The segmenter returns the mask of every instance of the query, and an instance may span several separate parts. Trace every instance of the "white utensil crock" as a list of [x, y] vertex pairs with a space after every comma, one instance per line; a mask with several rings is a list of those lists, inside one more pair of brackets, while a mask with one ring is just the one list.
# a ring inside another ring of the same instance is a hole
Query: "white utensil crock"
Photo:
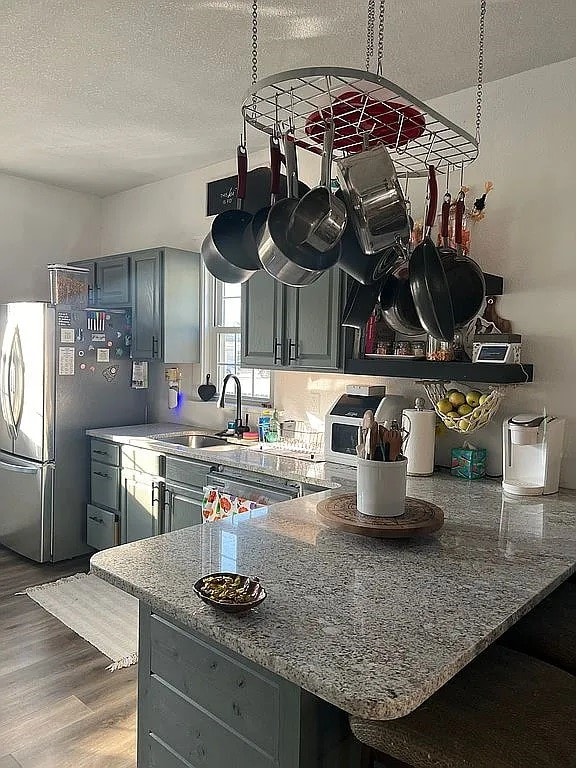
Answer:
[[374, 461], [358, 458], [357, 481], [357, 508], [362, 514], [375, 517], [394, 517], [402, 515], [405, 510], [407, 459], [391, 462]]

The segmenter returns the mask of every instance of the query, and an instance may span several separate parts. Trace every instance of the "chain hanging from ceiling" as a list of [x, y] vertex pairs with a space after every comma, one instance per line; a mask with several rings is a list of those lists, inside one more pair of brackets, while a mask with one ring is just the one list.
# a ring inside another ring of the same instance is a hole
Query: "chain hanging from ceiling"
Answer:
[[[409, 176], [425, 175], [427, 166], [433, 165], [441, 172], [463, 167], [476, 160], [480, 138], [483, 84], [486, 0], [480, 0], [479, 45], [475, 115], [475, 136], [471, 135], [397, 85], [382, 76], [386, 0], [372, 0], [367, 0], [367, 35], [364, 70], [339, 67], [308, 67], [283, 72], [258, 80], [258, 3], [252, 0], [251, 86], [243, 101], [242, 111], [245, 121], [258, 130], [271, 134], [292, 132], [299, 147], [320, 155], [324, 132], [329, 122], [335, 123], [334, 154], [342, 157], [361, 151], [365, 142], [385, 145], [397, 169]], [[370, 70], [375, 55], [375, 25], [377, 34], [375, 72]]]

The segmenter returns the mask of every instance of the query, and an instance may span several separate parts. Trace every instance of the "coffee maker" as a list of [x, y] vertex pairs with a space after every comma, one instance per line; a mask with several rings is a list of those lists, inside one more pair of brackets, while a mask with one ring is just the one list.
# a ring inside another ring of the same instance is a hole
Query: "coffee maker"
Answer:
[[516, 495], [529, 496], [552, 494], [558, 492], [561, 460], [563, 453], [563, 443], [565, 420], [543, 414], [520, 414], [503, 420], [503, 477], [502, 486], [505, 493]]

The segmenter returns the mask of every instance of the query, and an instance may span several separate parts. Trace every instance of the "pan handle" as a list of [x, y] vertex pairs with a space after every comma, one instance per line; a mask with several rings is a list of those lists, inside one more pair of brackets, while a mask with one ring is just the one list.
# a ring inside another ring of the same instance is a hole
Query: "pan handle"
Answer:
[[240, 203], [238, 207], [242, 207], [242, 203], [246, 196], [247, 177], [248, 167], [248, 160], [246, 147], [239, 145], [237, 148], [237, 199]]
[[455, 233], [454, 235], [455, 243], [458, 247], [462, 245], [462, 230], [465, 206], [464, 199], [464, 193], [461, 191], [458, 196], [455, 207]]
[[426, 220], [425, 222], [426, 234], [429, 235], [435, 220], [437, 210], [438, 192], [436, 178], [435, 166], [429, 165], [428, 172], [428, 204]]
[[451, 201], [451, 193], [446, 192], [443, 199], [441, 219], [441, 232], [440, 232], [444, 247], [448, 248], [449, 228], [449, 221]]
[[281, 156], [280, 143], [278, 137], [271, 135], [269, 144], [270, 154], [271, 180], [270, 192], [271, 194], [271, 204], [274, 204], [280, 191], [280, 182]]

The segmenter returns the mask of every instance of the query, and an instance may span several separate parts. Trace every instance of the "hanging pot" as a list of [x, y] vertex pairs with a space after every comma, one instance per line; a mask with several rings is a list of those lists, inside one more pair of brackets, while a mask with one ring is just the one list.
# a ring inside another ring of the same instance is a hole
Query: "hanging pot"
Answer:
[[319, 185], [302, 197], [294, 210], [289, 223], [290, 231], [289, 235], [297, 244], [306, 244], [321, 252], [325, 252], [335, 247], [341, 238], [347, 223], [347, 213], [345, 204], [331, 192], [331, 175], [334, 126], [331, 122], [325, 131], [323, 154], [321, 160], [321, 176]]
[[271, 207], [279, 199], [280, 181], [281, 155], [279, 140], [277, 136], [271, 135], [269, 140], [270, 158], [270, 196], [269, 203], [254, 214], [251, 221], [245, 228], [242, 239], [242, 247], [244, 252], [252, 258], [259, 264], [259, 269], [262, 265], [258, 253], [258, 242], [262, 229], [266, 222]]
[[392, 161], [383, 145], [337, 160], [337, 173], [349, 216], [353, 222], [354, 229], [363, 252], [370, 255], [383, 251], [392, 246], [397, 240], [407, 239], [411, 232], [404, 197], [396, 175]]
[[417, 314], [424, 330], [433, 337], [443, 341], [453, 341], [455, 328], [450, 291], [439, 253], [430, 236], [432, 226], [436, 216], [437, 196], [437, 188], [435, 168], [429, 165], [428, 203], [423, 240], [414, 248], [409, 261], [409, 283]]
[[[387, 270], [397, 257], [396, 245], [382, 251], [368, 255], [361, 249], [351, 218], [349, 217], [343, 234], [340, 241], [340, 259], [338, 264], [341, 269], [361, 284], [366, 285], [376, 283], [386, 274]], [[339, 189], [335, 194], [337, 198], [344, 201], [343, 191]]]
[[212, 223], [210, 231], [205, 238], [201, 246], [201, 254], [207, 270], [217, 279], [226, 283], [242, 283], [249, 279], [261, 266], [255, 254], [247, 254], [242, 247], [242, 239], [245, 228], [249, 225], [253, 215], [243, 210], [243, 203], [246, 192], [247, 168], [248, 163], [246, 149], [243, 145], [239, 145], [237, 151], [238, 186], [237, 191], [237, 209], [224, 212], [216, 216]]
[[296, 151], [293, 136], [286, 136], [284, 144], [286, 161], [289, 198], [276, 202], [270, 209], [265, 223], [261, 230], [258, 240], [258, 254], [263, 267], [274, 278], [287, 285], [298, 287], [311, 284], [320, 278], [323, 273], [338, 262], [340, 255], [339, 244], [329, 251], [322, 253], [307, 245], [293, 243], [289, 236], [289, 224], [292, 214], [298, 203], [298, 180], [296, 164]]
[[413, 300], [407, 275], [403, 275], [403, 270], [397, 270], [389, 275], [381, 282], [379, 294], [379, 302], [383, 318], [392, 330], [407, 336], [415, 336], [422, 335], [424, 331], [420, 323]]

